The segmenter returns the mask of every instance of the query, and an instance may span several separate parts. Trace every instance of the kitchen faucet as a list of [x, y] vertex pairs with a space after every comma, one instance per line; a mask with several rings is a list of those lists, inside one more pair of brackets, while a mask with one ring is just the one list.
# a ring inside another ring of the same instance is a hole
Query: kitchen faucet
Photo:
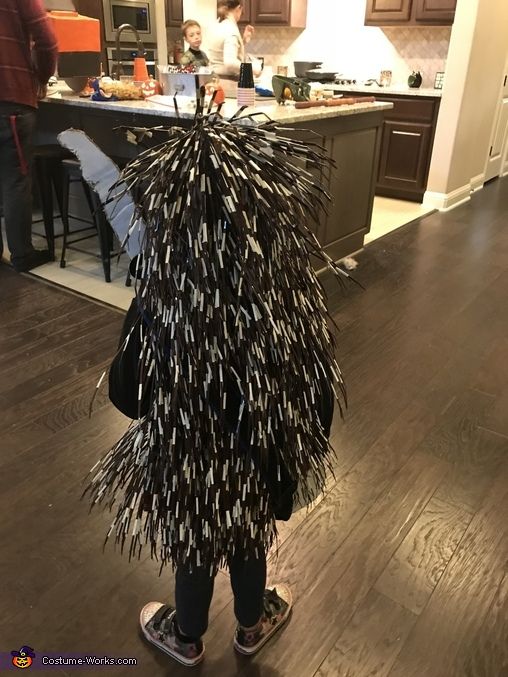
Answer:
[[122, 32], [127, 29], [132, 31], [134, 33], [137, 43], [138, 57], [144, 57], [145, 53], [144, 47], [137, 30], [135, 27], [128, 23], [124, 23], [118, 27], [116, 34], [116, 63], [112, 68], [111, 76], [119, 79], [123, 72], [120, 48], [120, 37]]

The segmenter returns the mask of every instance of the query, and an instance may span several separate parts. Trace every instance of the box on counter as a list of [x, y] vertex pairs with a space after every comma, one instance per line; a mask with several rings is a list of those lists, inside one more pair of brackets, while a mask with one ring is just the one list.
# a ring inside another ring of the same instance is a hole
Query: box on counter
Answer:
[[196, 98], [196, 90], [212, 81], [214, 76], [212, 72], [187, 73], [185, 72], [170, 72], [175, 68], [172, 66], [159, 66], [159, 80], [163, 91], [163, 95], [170, 96], [176, 95], [181, 96]]

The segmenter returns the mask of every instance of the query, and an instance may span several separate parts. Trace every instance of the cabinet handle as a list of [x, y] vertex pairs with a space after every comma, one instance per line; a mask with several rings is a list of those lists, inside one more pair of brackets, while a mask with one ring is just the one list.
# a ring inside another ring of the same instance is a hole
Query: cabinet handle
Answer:
[[393, 129], [392, 134], [396, 135], [411, 136], [413, 136], [418, 137], [422, 135], [419, 133], [412, 132], [408, 132], [402, 131], [394, 130]]

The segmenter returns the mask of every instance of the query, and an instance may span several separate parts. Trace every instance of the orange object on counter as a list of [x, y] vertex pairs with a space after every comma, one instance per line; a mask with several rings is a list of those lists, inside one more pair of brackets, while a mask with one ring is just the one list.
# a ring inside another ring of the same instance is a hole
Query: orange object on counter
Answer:
[[133, 79], [136, 82], [144, 82], [149, 80], [146, 62], [144, 57], [138, 56], [134, 58]]
[[77, 11], [57, 11], [55, 10], [48, 13], [50, 19], [57, 38], [59, 52], [63, 53], [68, 52], [100, 52], [101, 48], [100, 27], [100, 20], [80, 15]]

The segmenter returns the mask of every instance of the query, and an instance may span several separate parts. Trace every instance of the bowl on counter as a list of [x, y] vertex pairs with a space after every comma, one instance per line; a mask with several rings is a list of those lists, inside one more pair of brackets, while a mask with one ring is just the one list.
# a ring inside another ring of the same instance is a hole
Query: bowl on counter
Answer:
[[88, 82], [88, 76], [75, 76], [71, 77], [63, 78], [68, 87], [74, 92], [72, 93], [78, 94], [84, 89]]
[[334, 82], [336, 78], [337, 74], [336, 72], [324, 71], [318, 68], [307, 70], [305, 77], [311, 81], [322, 82]]

